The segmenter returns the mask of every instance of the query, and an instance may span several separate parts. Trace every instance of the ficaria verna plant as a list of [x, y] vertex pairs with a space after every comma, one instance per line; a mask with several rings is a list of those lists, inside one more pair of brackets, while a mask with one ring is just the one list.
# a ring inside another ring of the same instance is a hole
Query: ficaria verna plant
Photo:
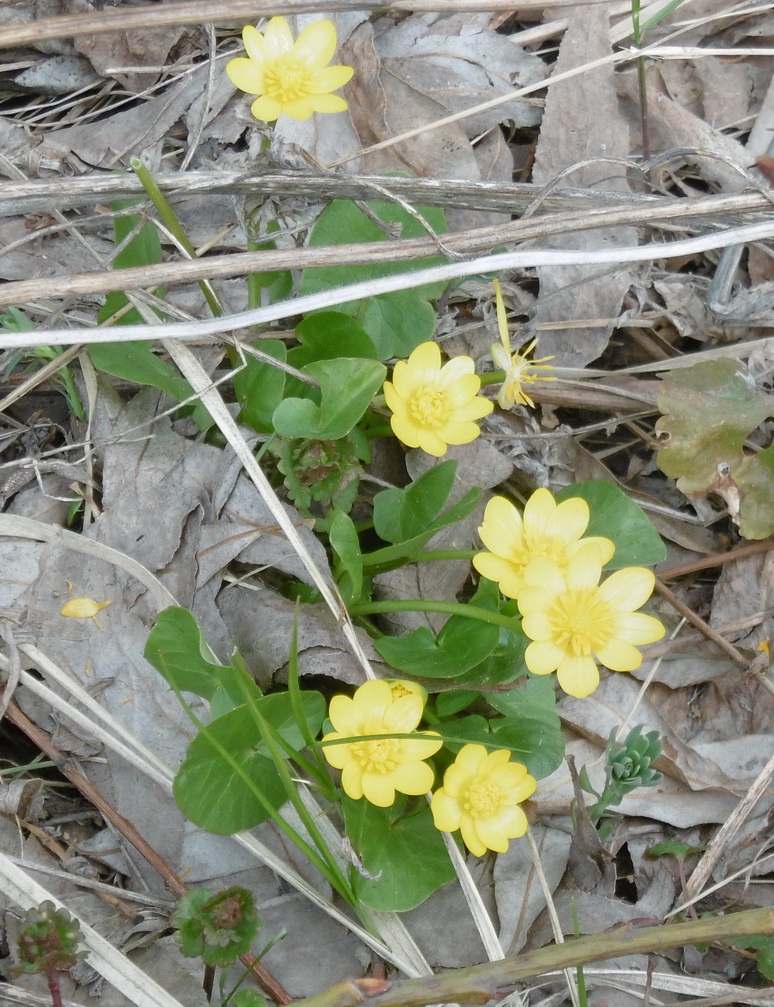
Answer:
[[425, 342], [416, 348], [406, 361], [397, 361], [391, 380], [384, 383], [384, 394], [392, 415], [390, 422], [393, 431], [400, 441], [410, 447], [419, 448], [436, 457], [443, 456], [449, 444], [458, 445], [470, 443], [480, 435], [480, 429], [474, 421], [487, 415], [493, 410], [493, 403], [479, 395], [482, 380], [476, 375], [474, 361], [468, 356], [458, 356], [442, 365], [440, 349], [435, 342]]
[[415, 730], [423, 716], [424, 697], [407, 683], [393, 688], [385, 681], [370, 681], [361, 686], [352, 698], [342, 695], [334, 697], [330, 702], [329, 717], [335, 730], [322, 738], [324, 755], [328, 762], [342, 772], [341, 782], [344, 792], [353, 799], [364, 797], [378, 807], [388, 807], [394, 803], [396, 792], [414, 796], [426, 793], [433, 784], [433, 770], [425, 761], [441, 748], [443, 741], [435, 732], [424, 733], [421, 738], [415, 735]]
[[244, 27], [242, 34], [247, 56], [234, 58], [226, 66], [226, 74], [241, 91], [258, 96], [250, 108], [256, 119], [272, 123], [283, 114], [295, 120], [306, 120], [315, 112], [333, 113], [346, 110], [348, 106], [344, 99], [333, 93], [349, 81], [354, 72], [352, 67], [344, 65], [328, 66], [337, 46], [336, 32], [331, 20], [320, 20], [306, 27], [294, 42], [289, 25], [284, 17], [275, 16], [269, 22], [264, 33], [249, 25]]
[[558, 504], [547, 489], [538, 489], [531, 495], [524, 508], [523, 517], [511, 502], [500, 496], [493, 497], [487, 504], [479, 535], [489, 551], [477, 553], [473, 559], [474, 568], [483, 576], [498, 583], [500, 591], [507, 597], [516, 599], [524, 583], [524, 573], [530, 562], [540, 556], [551, 559], [564, 571], [572, 558], [585, 546], [591, 544], [597, 546], [602, 564], [609, 562], [615, 551], [614, 543], [609, 539], [601, 537], [583, 538], [590, 516], [588, 504], [581, 498], [570, 498]]
[[565, 572], [551, 559], [539, 557], [531, 562], [525, 572], [525, 586], [519, 591], [518, 600], [524, 633], [532, 640], [525, 653], [525, 663], [533, 674], [544, 675], [556, 671], [560, 686], [570, 695], [580, 698], [590, 695], [597, 687], [600, 679], [597, 661], [614, 671], [633, 671], [640, 666], [643, 657], [637, 647], [661, 639], [666, 631], [658, 619], [637, 611], [652, 595], [655, 579], [653, 573], [645, 568], [629, 568], [617, 571], [600, 584], [601, 566], [598, 548], [592, 544], [581, 549], [569, 563]]
[[441, 788], [433, 794], [431, 809], [436, 827], [443, 832], [452, 832], [458, 829], [467, 848], [478, 857], [488, 850], [507, 852], [510, 839], [524, 836], [528, 825], [527, 816], [519, 805], [534, 793], [537, 783], [522, 764], [511, 761], [511, 753], [505, 750], [488, 751], [483, 745], [469, 744], [462, 748], [453, 764], [446, 771]]

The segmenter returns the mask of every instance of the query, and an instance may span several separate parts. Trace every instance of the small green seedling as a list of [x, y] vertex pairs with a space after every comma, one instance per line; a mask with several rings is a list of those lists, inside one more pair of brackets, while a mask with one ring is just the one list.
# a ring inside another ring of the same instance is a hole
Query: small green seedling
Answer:
[[18, 933], [18, 947], [19, 969], [22, 973], [45, 975], [54, 1007], [62, 1007], [62, 998], [60, 984], [60, 973], [70, 970], [86, 952], [78, 948], [83, 937], [78, 924], [65, 909], [57, 909], [51, 901], [44, 901], [38, 906], [28, 910]]
[[[596, 824], [607, 814], [608, 809], [620, 803], [625, 796], [638, 788], [657, 785], [662, 778], [662, 774], [651, 767], [662, 753], [661, 739], [657, 732], [642, 733], [642, 725], [637, 725], [627, 736], [620, 746], [617, 741], [615, 728], [611, 733], [605, 751], [606, 773], [605, 784], [600, 794], [591, 784], [585, 768], [581, 770], [579, 777], [582, 788], [597, 798], [596, 803], [587, 809], [590, 819]], [[598, 827], [600, 838], [607, 838], [613, 830], [609, 822]]]

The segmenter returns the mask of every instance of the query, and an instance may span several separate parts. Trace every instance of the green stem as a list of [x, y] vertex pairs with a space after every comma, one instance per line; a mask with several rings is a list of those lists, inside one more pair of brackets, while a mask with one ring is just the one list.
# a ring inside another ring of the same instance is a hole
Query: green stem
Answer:
[[[415, 553], [400, 557], [403, 563], [446, 560], [471, 560], [482, 550], [450, 550], [421, 550]], [[394, 547], [384, 547], [386, 548], [362, 556], [362, 564], [364, 569], [384, 565], [391, 562], [396, 562], [397, 556], [391, 560], [389, 558], [385, 559], [385, 554]]]
[[565, 968], [640, 953], [650, 953], [683, 946], [736, 937], [761, 934], [774, 935], [774, 910], [756, 909], [682, 923], [640, 927], [626, 924], [592, 936], [579, 938], [486, 964], [437, 973], [433, 976], [397, 981], [366, 979], [350, 979], [318, 995], [296, 1001], [294, 1007], [359, 1007], [365, 1000], [383, 1007], [418, 1007], [438, 1003], [482, 1004], [502, 998], [524, 980]]
[[251, 711], [263, 741], [268, 749], [276, 770], [284, 786], [289, 799], [328, 868], [326, 875], [340, 895], [357, 911], [358, 907], [356, 896], [343, 874], [332, 852], [329, 848], [312, 817], [299, 795], [297, 787], [288, 770], [286, 760], [274, 736], [274, 730], [268, 723], [255, 704], [251, 704]]
[[419, 611], [461, 616], [516, 631], [521, 623], [518, 618], [468, 604], [430, 600], [409, 599], [405, 600], [380, 601], [356, 604], [349, 607], [350, 615], [360, 615], [381, 614], [395, 612], [410, 612]]
[[[153, 204], [162, 222], [184, 250], [193, 259], [197, 258], [197, 252], [186, 233], [168, 201], [151, 174], [141, 160], [133, 156], [130, 160], [130, 165], [140, 181]], [[199, 280], [198, 284], [214, 316], [220, 316], [222, 312], [217, 296], [207, 280]]]

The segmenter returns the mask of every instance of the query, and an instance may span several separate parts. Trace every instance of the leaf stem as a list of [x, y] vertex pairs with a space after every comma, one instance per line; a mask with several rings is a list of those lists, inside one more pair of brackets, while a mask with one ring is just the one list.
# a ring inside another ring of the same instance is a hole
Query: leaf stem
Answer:
[[360, 603], [349, 606], [349, 610], [352, 615], [366, 615], [396, 612], [410, 612], [419, 611], [461, 616], [512, 630], [517, 630], [521, 619], [468, 604], [422, 599], [409, 599]]

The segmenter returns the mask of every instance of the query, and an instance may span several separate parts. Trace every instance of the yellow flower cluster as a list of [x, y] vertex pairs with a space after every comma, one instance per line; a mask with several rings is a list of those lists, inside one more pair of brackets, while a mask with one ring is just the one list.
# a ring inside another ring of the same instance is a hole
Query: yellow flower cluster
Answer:
[[[406, 361], [397, 361], [392, 380], [384, 383], [385, 400], [392, 413], [391, 426], [398, 439], [411, 448], [419, 448], [436, 457], [442, 456], [450, 445], [470, 444], [481, 431], [475, 421], [489, 414], [494, 404], [480, 395], [481, 379], [476, 375], [474, 361], [466, 355], [456, 357], [442, 365], [440, 350], [435, 342], [425, 342], [416, 348]], [[495, 363], [504, 373], [497, 401], [501, 408], [508, 409], [516, 404], [535, 405], [523, 387], [537, 380], [556, 380], [535, 372], [552, 368], [545, 362], [553, 357], [529, 360], [528, 355], [535, 347], [536, 339], [520, 352], [512, 354], [505, 310], [498, 281], [494, 280], [497, 314], [501, 343], [492, 345], [490, 352]]]
[[[396, 792], [417, 796], [431, 790], [435, 774], [426, 761], [440, 749], [443, 741], [435, 731], [416, 732], [427, 697], [425, 690], [414, 682], [369, 681], [357, 689], [353, 697], [335, 696], [330, 702], [329, 717], [334, 730], [322, 738], [324, 756], [330, 764], [341, 771], [341, 785], [348, 797], [356, 800], [363, 797], [381, 808], [392, 805]], [[480, 857], [488, 849], [505, 853], [511, 839], [524, 835], [527, 827], [526, 815], [518, 805], [534, 793], [536, 781], [521, 764], [511, 762], [508, 750], [487, 751], [482, 745], [466, 744], [445, 774], [443, 784], [432, 797], [431, 809], [436, 827], [445, 833], [460, 829], [463, 840], [472, 853]]]
[[590, 517], [587, 503], [578, 497], [557, 504], [549, 491], [540, 488], [529, 498], [522, 516], [507, 499], [497, 496], [488, 503], [479, 533], [488, 551], [476, 554], [472, 563], [482, 576], [497, 582], [503, 594], [518, 601], [524, 634], [532, 641], [525, 651], [525, 661], [531, 673], [542, 675], [556, 671], [560, 686], [570, 695], [581, 699], [592, 693], [599, 685], [598, 661], [612, 671], [632, 671], [639, 667], [643, 658], [637, 647], [663, 638], [665, 628], [657, 619], [637, 611], [650, 597], [655, 583], [653, 572], [639, 566], [618, 570], [600, 584], [602, 568], [612, 557], [616, 548], [608, 538], [583, 538]]

